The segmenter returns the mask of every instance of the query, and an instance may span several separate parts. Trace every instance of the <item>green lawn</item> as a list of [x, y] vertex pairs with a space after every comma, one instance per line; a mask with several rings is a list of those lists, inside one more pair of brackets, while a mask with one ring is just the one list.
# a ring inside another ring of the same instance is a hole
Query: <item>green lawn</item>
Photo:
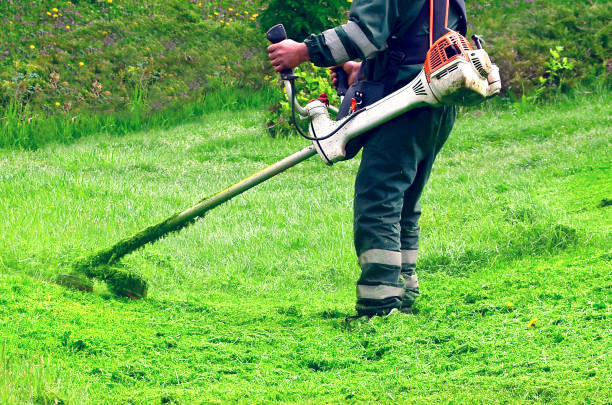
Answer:
[[167, 130], [116, 137], [98, 135], [68, 145], [50, 144], [36, 151], [0, 149], [0, 403], [224, 403], [228, 402], [409, 403], [609, 403], [612, 396], [610, 323], [612, 278], [612, 98], [610, 93], [586, 96], [549, 106], [477, 111], [462, 116], [439, 159], [423, 198], [422, 251], [418, 268], [423, 291], [414, 315], [397, 314], [345, 326], [344, 316], [354, 314], [354, 285], [359, 273], [352, 246], [352, 187], [358, 159], [328, 168], [316, 157], [214, 210], [196, 224], [122, 260], [150, 282], [149, 299], [138, 301], [114, 298], [98, 283], [94, 295], [66, 290], [50, 281], [80, 255], [109, 245], [229, 185], [306, 145], [300, 138], [270, 139], [262, 127], [262, 111], [208, 114], [199, 122]]

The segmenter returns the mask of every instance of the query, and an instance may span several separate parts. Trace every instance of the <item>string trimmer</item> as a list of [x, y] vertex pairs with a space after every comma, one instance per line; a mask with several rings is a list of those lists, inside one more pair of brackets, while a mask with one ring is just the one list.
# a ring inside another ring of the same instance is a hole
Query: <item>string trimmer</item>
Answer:
[[[248, 177], [189, 208], [135, 234], [110, 247], [78, 260], [73, 265], [73, 273], [60, 275], [60, 283], [84, 290], [92, 290], [91, 278], [96, 278], [107, 283], [109, 289], [118, 295], [144, 299], [147, 293], [147, 283], [140, 277], [119, 267], [118, 262], [124, 256], [149, 243], [153, 243], [171, 232], [178, 231], [192, 223], [207, 212], [238, 195], [317, 154], [329, 165], [347, 159], [346, 146], [349, 141], [412, 109], [425, 106], [454, 105], [474, 105], [500, 93], [501, 86], [498, 68], [492, 62], [476, 36], [472, 37], [476, 45], [474, 50], [461, 34], [451, 31], [438, 39], [429, 49], [423, 69], [417, 77], [405, 86], [372, 104], [361, 108], [355, 102], [349, 115], [339, 120], [332, 120], [329, 111], [339, 111], [318, 98], [301, 107], [296, 99], [294, 82], [296, 78], [291, 69], [280, 73], [291, 103], [295, 123], [295, 112], [310, 121], [309, 134], [305, 134], [296, 126], [301, 135], [312, 141], [311, 145]], [[280, 24], [268, 30], [267, 37], [274, 44], [287, 38], [284, 27]], [[346, 75], [339, 74], [339, 88], [346, 87]]]

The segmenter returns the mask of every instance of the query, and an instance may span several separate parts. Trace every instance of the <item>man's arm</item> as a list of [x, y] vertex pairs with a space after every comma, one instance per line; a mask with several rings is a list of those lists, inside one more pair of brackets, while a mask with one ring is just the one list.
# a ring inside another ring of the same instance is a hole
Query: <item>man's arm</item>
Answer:
[[354, 0], [352, 4], [348, 22], [317, 35], [311, 35], [302, 43], [288, 40], [272, 45], [267, 49], [276, 71], [295, 67], [301, 63], [309, 60], [318, 66], [333, 66], [342, 64], [350, 60], [359, 59], [365, 60], [386, 48], [386, 42], [398, 20], [398, 2], [403, 0]]

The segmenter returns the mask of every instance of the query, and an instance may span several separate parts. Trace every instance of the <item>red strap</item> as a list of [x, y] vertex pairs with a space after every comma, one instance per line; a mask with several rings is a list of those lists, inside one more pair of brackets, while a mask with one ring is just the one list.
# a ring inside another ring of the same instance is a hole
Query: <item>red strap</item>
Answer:
[[[429, 47], [431, 48], [434, 42], [440, 38], [446, 32], [448, 32], [448, 14], [450, 5], [448, 0], [430, 0], [430, 7], [429, 30]], [[438, 14], [443, 13], [444, 18], [443, 27], [439, 27], [442, 25], [441, 17], [443, 16]], [[437, 7], [433, 6], [437, 3]], [[444, 7], [444, 9], [440, 9], [440, 7]]]

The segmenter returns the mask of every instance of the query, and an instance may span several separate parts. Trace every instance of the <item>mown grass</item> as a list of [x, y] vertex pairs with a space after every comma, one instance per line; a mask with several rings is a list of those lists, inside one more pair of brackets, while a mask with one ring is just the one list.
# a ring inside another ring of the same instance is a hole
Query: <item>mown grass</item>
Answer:
[[612, 169], [610, 93], [600, 93], [546, 106], [510, 106], [502, 111], [471, 111], [463, 115], [439, 159], [423, 199], [423, 239], [419, 267], [423, 295], [416, 305], [417, 313], [359, 322], [347, 329], [343, 317], [353, 313], [354, 287], [359, 271], [352, 248], [352, 184], [359, 160], [342, 163], [330, 169], [315, 158], [214, 210], [198, 223], [124, 259], [124, 263], [151, 281], [150, 298], [140, 301], [113, 298], [98, 284], [94, 295], [65, 290], [49, 281], [81, 254], [108, 245], [301, 148], [304, 142], [296, 138], [270, 139], [261, 127], [261, 111], [210, 113], [199, 122], [173, 128], [118, 137], [94, 136], [69, 145], [51, 144], [36, 151], [0, 150], [0, 233], [0, 403], [77, 403], [354, 402], [606, 403], [610, 397], [610, 289]]

